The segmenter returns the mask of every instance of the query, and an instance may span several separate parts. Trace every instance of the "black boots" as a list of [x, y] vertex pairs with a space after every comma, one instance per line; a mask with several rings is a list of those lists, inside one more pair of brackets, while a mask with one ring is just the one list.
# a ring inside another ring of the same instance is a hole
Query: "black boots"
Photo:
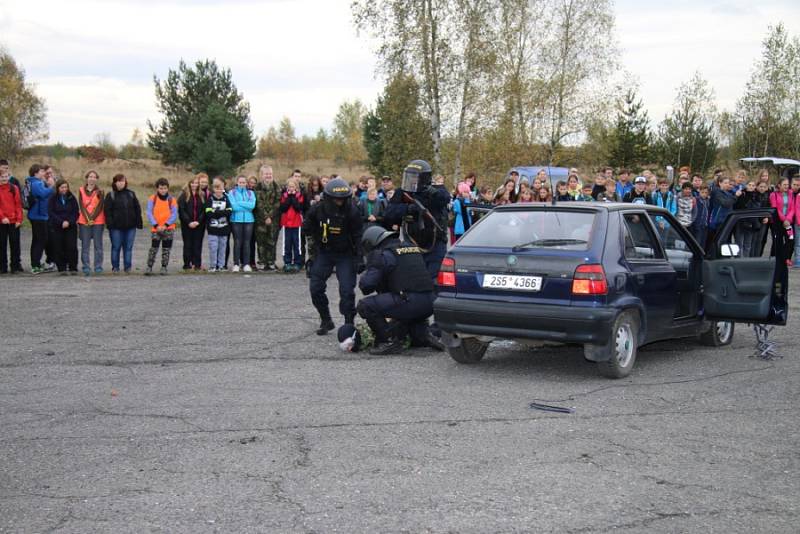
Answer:
[[404, 351], [405, 339], [403, 338], [393, 338], [390, 342], [376, 346], [370, 350], [370, 355], [393, 355], [402, 353]]
[[331, 331], [335, 329], [335, 326], [333, 322], [330, 317], [326, 318], [321, 319], [320, 327], [316, 331], [316, 335], [324, 335]]

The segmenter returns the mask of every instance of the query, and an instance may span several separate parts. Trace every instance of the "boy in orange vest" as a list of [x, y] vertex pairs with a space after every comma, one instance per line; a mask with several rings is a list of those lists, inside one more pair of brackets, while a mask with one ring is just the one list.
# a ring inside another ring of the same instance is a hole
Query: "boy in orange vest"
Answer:
[[148, 198], [147, 211], [147, 216], [151, 226], [152, 243], [149, 251], [145, 275], [149, 276], [153, 274], [152, 270], [160, 243], [162, 248], [161, 275], [166, 275], [178, 213], [176, 200], [169, 193], [169, 181], [164, 178], [159, 178], [156, 182], [157, 193]]

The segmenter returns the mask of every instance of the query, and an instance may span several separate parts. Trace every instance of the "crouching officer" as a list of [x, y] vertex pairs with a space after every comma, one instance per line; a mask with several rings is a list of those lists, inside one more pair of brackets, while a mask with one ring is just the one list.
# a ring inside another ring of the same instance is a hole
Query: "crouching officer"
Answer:
[[[421, 249], [411, 242], [401, 242], [397, 234], [376, 226], [366, 229], [362, 241], [362, 248], [368, 255], [366, 272], [359, 279], [359, 287], [366, 296], [375, 293], [360, 300], [357, 309], [360, 316], [364, 318], [374, 334], [376, 347], [369, 352], [373, 354], [396, 354], [403, 351], [406, 336], [410, 335], [412, 346], [430, 346], [444, 351], [444, 346], [428, 332], [427, 318], [433, 314], [434, 288], [433, 283], [425, 267]], [[394, 320], [388, 324], [387, 319]]]
[[411, 242], [422, 250], [425, 265], [431, 279], [435, 280], [447, 248], [447, 212], [450, 195], [444, 185], [432, 185], [432, 170], [430, 164], [422, 160], [414, 160], [408, 164], [404, 172], [401, 188], [396, 191], [387, 207], [384, 217], [384, 226], [389, 227], [396, 225], [402, 229], [403, 239]]
[[355, 304], [355, 290], [357, 271], [363, 262], [360, 247], [362, 232], [362, 222], [359, 211], [350, 199], [352, 193], [348, 183], [339, 177], [325, 184], [323, 200], [310, 207], [304, 222], [304, 230], [313, 244], [313, 260], [308, 267], [309, 271], [311, 301], [320, 315], [321, 323], [317, 335], [323, 335], [336, 328], [330, 315], [329, 302], [326, 293], [326, 284], [335, 267], [339, 288], [339, 309], [344, 318], [346, 324], [353, 324], [356, 313]]

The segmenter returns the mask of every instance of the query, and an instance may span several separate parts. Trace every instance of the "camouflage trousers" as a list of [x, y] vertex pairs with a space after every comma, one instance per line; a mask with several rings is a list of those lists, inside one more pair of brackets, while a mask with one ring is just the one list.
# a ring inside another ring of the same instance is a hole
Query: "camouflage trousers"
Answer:
[[276, 245], [277, 237], [280, 231], [280, 227], [274, 224], [272, 225], [255, 225], [255, 237], [259, 261], [265, 265], [274, 264], [276, 257]]

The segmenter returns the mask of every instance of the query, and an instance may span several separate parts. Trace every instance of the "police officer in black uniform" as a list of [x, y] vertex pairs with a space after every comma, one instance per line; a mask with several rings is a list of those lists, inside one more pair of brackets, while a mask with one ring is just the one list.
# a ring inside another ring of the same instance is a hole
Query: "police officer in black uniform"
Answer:
[[322, 336], [335, 328], [330, 314], [329, 303], [326, 293], [326, 283], [335, 268], [338, 281], [340, 298], [339, 309], [347, 324], [353, 324], [356, 313], [355, 304], [355, 290], [357, 271], [363, 263], [360, 244], [363, 232], [360, 214], [357, 208], [350, 199], [352, 193], [348, 183], [339, 177], [325, 184], [323, 200], [311, 207], [306, 216], [303, 227], [314, 247], [313, 261], [307, 267], [310, 280], [310, 291], [312, 302], [322, 319], [317, 334]]
[[424, 160], [414, 160], [408, 164], [404, 172], [401, 188], [396, 191], [388, 205], [384, 217], [384, 225], [389, 228], [396, 224], [402, 228], [404, 240], [408, 240], [422, 249], [426, 268], [432, 280], [435, 280], [447, 249], [447, 207], [451, 197], [444, 185], [432, 185], [432, 167]]
[[360, 300], [357, 308], [359, 315], [364, 318], [375, 336], [375, 348], [371, 349], [371, 354], [396, 354], [403, 351], [406, 336], [410, 335], [412, 346], [430, 346], [442, 351], [446, 347], [428, 331], [427, 319], [433, 314], [434, 287], [425, 265], [421, 249], [411, 242], [401, 241], [396, 233], [388, 231], [381, 227], [373, 226], [364, 231], [361, 248], [368, 254], [366, 271], [359, 280], [359, 287], [367, 297]]

